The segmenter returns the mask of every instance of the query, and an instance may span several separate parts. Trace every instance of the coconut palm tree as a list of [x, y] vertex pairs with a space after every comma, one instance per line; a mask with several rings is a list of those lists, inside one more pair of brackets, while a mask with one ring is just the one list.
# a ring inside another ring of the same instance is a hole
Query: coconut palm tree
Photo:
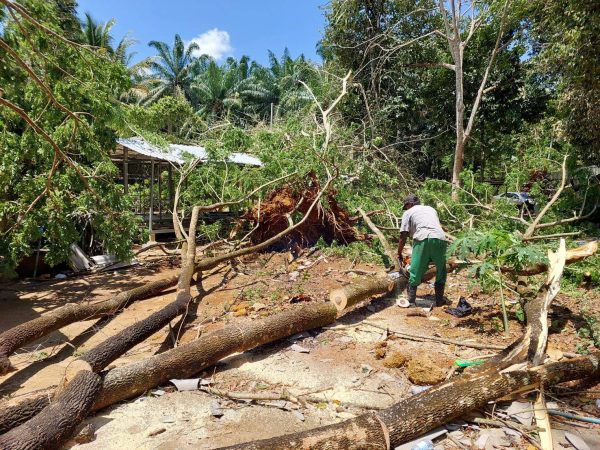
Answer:
[[107, 22], [96, 22], [93, 18], [90, 13], [85, 13], [85, 19], [82, 24], [82, 30], [84, 41], [86, 44], [93, 47], [105, 48], [111, 55], [114, 51], [112, 47], [113, 38], [110, 33], [111, 30], [115, 23], [115, 19], [112, 19]]
[[269, 50], [269, 67], [261, 67], [254, 71], [254, 77], [262, 89], [254, 100], [254, 106], [257, 113], [266, 119], [271, 113], [271, 104], [275, 105], [277, 115], [282, 115], [288, 111], [295, 110], [307, 104], [311, 99], [308, 93], [300, 81], [309, 82], [313, 78], [315, 70], [302, 54], [294, 60], [286, 47], [281, 58], [277, 57], [273, 52]]
[[148, 88], [148, 95], [142, 101], [143, 104], [150, 104], [163, 97], [168, 95], [175, 96], [179, 95], [184, 97], [193, 104], [195, 103], [194, 95], [191, 86], [195, 76], [200, 68], [200, 62], [198, 58], [194, 57], [193, 53], [199, 50], [197, 43], [190, 43], [186, 48], [180, 36], [176, 33], [172, 49], [167, 43], [156, 41], [151, 41], [148, 45], [157, 51], [158, 55], [153, 58], [149, 65], [151, 73], [145, 80], [145, 83]]
[[238, 61], [230, 57], [222, 66], [218, 65], [214, 59], [208, 59], [206, 64], [194, 82], [193, 87], [198, 103], [198, 114], [211, 119], [219, 119], [227, 116], [233, 119], [244, 121], [251, 120], [250, 116], [255, 110], [253, 102], [264, 101], [264, 97], [270, 95], [254, 76], [254, 72], [259, 69], [258, 64], [250, 61], [249, 56], [244, 56]]

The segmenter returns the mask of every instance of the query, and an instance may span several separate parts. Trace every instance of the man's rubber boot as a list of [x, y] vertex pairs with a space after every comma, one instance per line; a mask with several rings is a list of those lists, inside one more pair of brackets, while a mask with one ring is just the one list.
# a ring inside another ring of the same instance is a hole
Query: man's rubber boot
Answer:
[[445, 284], [441, 284], [435, 283], [434, 285], [436, 306], [442, 306], [446, 304], [446, 301], [444, 297]]
[[417, 287], [415, 287], [408, 285], [407, 289], [409, 306], [413, 307], [416, 306]]

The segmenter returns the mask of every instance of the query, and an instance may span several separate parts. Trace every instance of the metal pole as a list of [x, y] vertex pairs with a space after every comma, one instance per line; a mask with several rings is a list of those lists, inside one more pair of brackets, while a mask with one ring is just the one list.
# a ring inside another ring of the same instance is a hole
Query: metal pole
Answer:
[[273, 124], [274, 106], [274, 105], [271, 101], [270, 108], [270, 125], [272, 128]]

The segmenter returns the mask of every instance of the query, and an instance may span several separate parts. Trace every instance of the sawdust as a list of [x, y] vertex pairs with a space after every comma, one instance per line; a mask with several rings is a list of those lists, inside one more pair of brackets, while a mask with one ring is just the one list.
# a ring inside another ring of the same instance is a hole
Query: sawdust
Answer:
[[387, 353], [387, 341], [379, 341], [375, 346], [375, 355], [376, 359], [384, 359]]
[[418, 355], [412, 358], [411, 358], [407, 365], [408, 377], [411, 382], [418, 385], [433, 385], [445, 380], [446, 372], [439, 367], [426, 355]]
[[404, 366], [408, 362], [409, 358], [404, 353], [399, 351], [395, 351], [385, 358], [383, 362], [384, 366], [390, 368], [398, 368]]

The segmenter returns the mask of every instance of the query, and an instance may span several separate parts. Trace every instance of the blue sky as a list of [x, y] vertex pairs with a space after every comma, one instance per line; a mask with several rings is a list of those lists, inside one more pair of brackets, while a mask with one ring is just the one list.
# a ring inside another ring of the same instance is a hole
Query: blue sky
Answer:
[[112, 32], [117, 41], [128, 32], [139, 42], [132, 50], [137, 52], [135, 61], [156, 54], [146, 44], [152, 40], [160, 40], [172, 45], [175, 33], [180, 34], [183, 40], [188, 42], [194, 39], [205, 51], [220, 60], [226, 57], [247, 55], [263, 64], [268, 63], [267, 50], [272, 50], [279, 56], [287, 45], [294, 58], [303, 52], [308, 59], [321, 61], [316, 52], [316, 45], [322, 34], [325, 24], [323, 9], [327, 0], [131, 0], [79, 0], [79, 13], [81, 17], [86, 12], [90, 12], [96, 21], [104, 21], [114, 18], [117, 22]]

